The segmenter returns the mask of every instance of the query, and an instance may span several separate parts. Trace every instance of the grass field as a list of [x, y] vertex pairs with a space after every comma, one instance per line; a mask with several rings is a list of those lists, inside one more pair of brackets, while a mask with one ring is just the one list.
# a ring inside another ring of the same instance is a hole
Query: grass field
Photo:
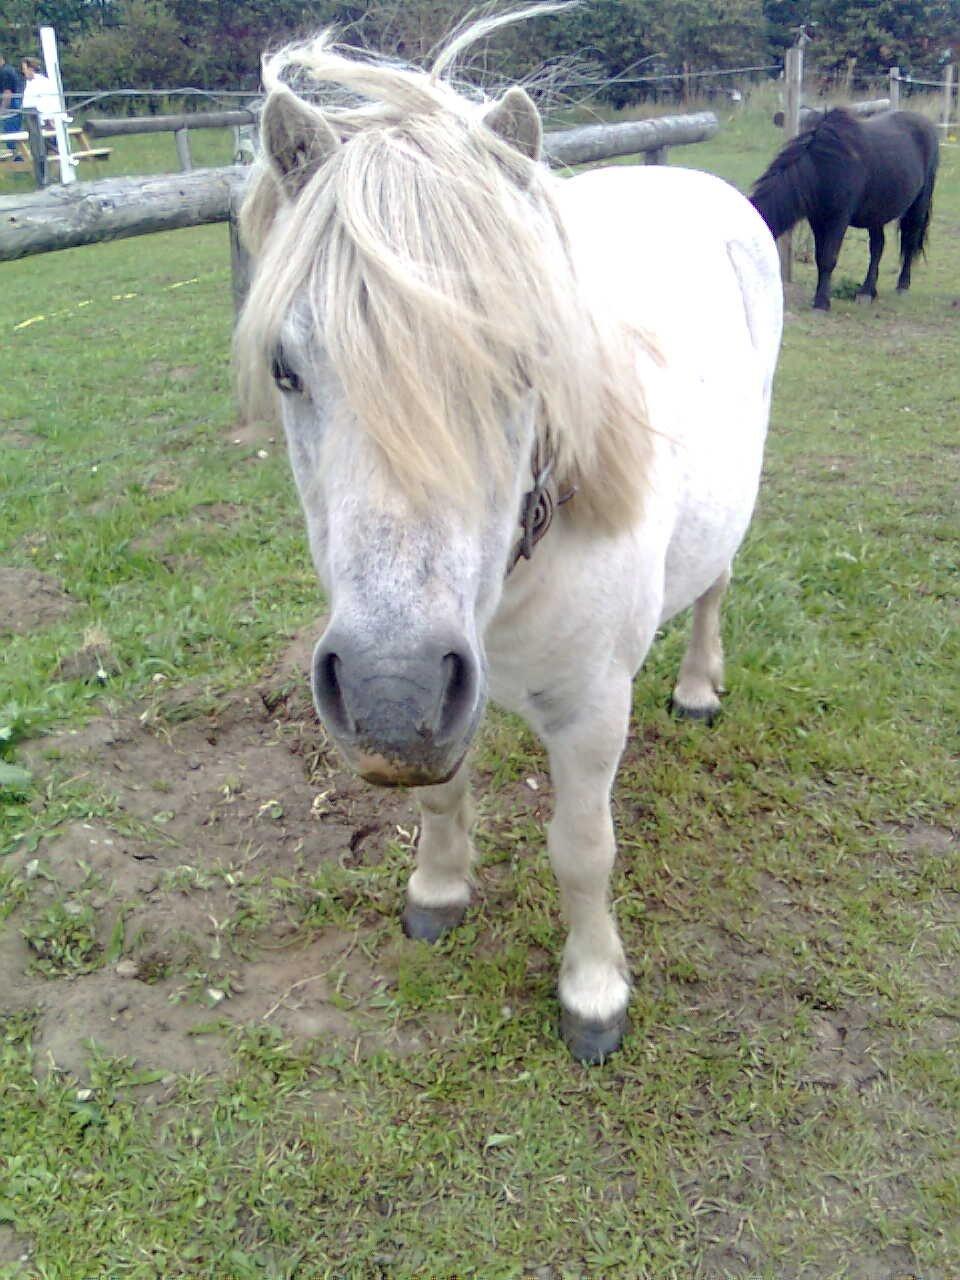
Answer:
[[[398, 914], [415, 831], [404, 795], [372, 792], [342, 773], [310, 711], [303, 673], [322, 609], [280, 440], [272, 429], [237, 426], [228, 370], [231, 312], [227, 231], [213, 226], [5, 264], [0, 557], [0, 1115], [0, 1277], [87, 1277], [634, 1277], [638, 1280], [955, 1280], [960, 1274], [960, 1201], [957, 950], [960, 942], [958, 540], [960, 253], [960, 158], [945, 147], [927, 261], [906, 297], [894, 295], [895, 255], [888, 247], [877, 304], [812, 314], [813, 268], [800, 262], [788, 312], [762, 496], [725, 611], [730, 693], [714, 729], [673, 722], [664, 708], [683, 646], [684, 624], [669, 627], [636, 683], [635, 718], [614, 797], [620, 852], [614, 895], [636, 985], [626, 1048], [601, 1069], [575, 1066], [556, 1037], [555, 967], [563, 938], [542, 835], [550, 804], [543, 753], [518, 723], [492, 714], [480, 744], [479, 900], [461, 931], [434, 949], [402, 940]], [[671, 156], [748, 186], [779, 140], [758, 113], [745, 113], [709, 142]], [[173, 168], [171, 139], [123, 140], [108, 171]], [[850, 234], [837, 276], [863, 277], [866, 234]], [[194, 145], [215, 161], [225, 133]]]

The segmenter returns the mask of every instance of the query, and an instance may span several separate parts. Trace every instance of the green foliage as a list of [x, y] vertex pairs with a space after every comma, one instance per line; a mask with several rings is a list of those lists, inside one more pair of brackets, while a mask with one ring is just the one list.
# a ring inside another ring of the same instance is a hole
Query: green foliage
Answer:
[[[895, 64], [918, 71], [935, 71], [960, 19], [960, 0], [676, 0], [593, 0], [586, 4], [498, 31], [468, 61], [462, 72], [488, 84], [531, 77], [546, 66], [573, 67], [570, 77], [604, 85], [589, 95], [618, 108], [638, 101], [652, 90], [641, 76], [780, 61], [801, 23], [815, 23], [815, 37], [807, 52], [810, 66], [832, 72], [855, 58], [858, 74], [873, 74]], [[65, 80], [81, 88], [199, 86], [224, 89], [258, 88], [260, 57], [264, 50], [332, 24], [352, 43], [420, 62], [463, 18], [468, 6], [461, 0], [419, 0], [401, 5], [389, 0], [364, 4], [327, 0], [115, 0], [107, 7], [78, 0], [45, 0], [41, 7], [61, 34]], [[17, 33], [13, 43], [33, 40], [28, 0], [13, 0], [11, 27]]]
[[73, 899], [66, 901], [55, 901], [47, 906], [21, 931], [35, 957], [31, 965], [35, 971], [49, 978], [87, 973], [99, 967], [102, 962], [102, 949], [97, 941], [95, 913], [88, 903]]
[[764, 0], [763, 7], [770, 49], [777, 58], [795, 40], [797, 28], [802, 24], [812, 23], [813, 39], [807, 50], [808, 61], [826, 71], [843, 69], [853, 58], [858, 74], [874, 74], [897, 64], [903, 70], [934, 72], [939, 67], [960, 23], [960, 3], [956, 0], [787, 0]]

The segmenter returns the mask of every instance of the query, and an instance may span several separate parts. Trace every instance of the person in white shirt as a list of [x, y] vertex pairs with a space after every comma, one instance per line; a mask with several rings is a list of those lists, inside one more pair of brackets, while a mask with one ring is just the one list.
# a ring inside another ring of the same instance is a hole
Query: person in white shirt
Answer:
[[60, 109], [60, 97], [54, 82], [41, 71], [41, 63], [36, 58], [24, 58], [21, 64], [21, 68], [25, 81], [22, 103], [22, 110], [36, 109], [39, 115], [43, 126], [49, 126], [52, 122], [53, 117]]

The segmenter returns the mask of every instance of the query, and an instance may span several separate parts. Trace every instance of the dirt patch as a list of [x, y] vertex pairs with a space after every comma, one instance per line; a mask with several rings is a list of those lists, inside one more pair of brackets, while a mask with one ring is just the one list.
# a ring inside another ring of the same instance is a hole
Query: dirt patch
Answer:
[[[127, 714], [28, 745], [23, 756], [35, 772], [68, 771], [72, 778], [92, 777], [113, 803], [114, 819], [69, 823], [33, 850], [12, 854], [5, 863], [27, 887], [27, 898], [0, 932], [0, 988], [4, 1012], [37, 1011], [35, 1044], [39, 1069], [62, 1069], [83, 1077], [93, 1044], [107, 1054], [134, 1057], [140, 1067], [178, 1072], [223, 1070], [230, 1053], [224, 1037], [202, 1033], [213, 1020], [243, 1026], [266, 1022], [290, 1036], [325, 1046], [344, 1040], [357, 1052], [389, 1046], [395, 1053], [419, 1050], [443, 1029], [397, 1024], [370, 1009], [387, 1007], [395, 967], [388, 953], [376, 968], [361, 943], [386, 923], [399, 934], [401, 874], [383, 895], [347, 888], [336, 904], [341, 916], [353, 909], [349, 925], [329, 918], [314, 878], [321, 867], [373, 867], [400, 830], [408, 842], [416, 815], [406, 793], [373, 790], [342, 769], [312, 711], [305, 672], [322, 620], [303, 631], [264, 682], [215, 703], [201, 690], [158, 691], [156, 701]], [[49, 919], [86, 919], [95, 935], [84, 954], [92, 972], [76, 966], [64, 944], [63, 971], [50, 974], [49, 956], [40, 964], [36, 937]]]
[[24, 634], [49, 626], [67, 616], [76, 605], [54, 579], [35, 570], [0, 566], [0, 634]]
[[20, 1235], [8, 1226], [0, 1224], [0, 1265], [3, 1269], [3, 1274], [13, 1280], [17, 1277], [29, 1275], [28, 1266], [32, 1251], [32, 1246], [25, 1236]]
[[224, 440], [229, 446], [242, 449], [261, 448], [282, 445], [282, 433], [276, 422], [254, 421], [234, 424], [224, 434]]
[[41, 438], [35, 434], [15, 429], [11, 429], [1, 432], [0, 439], [4, 448], [21, 448], [26, 449], [35, 447], [41, 442]]
[[165, 564], [183, 564], [184, 558], [165, 554], [168, 543], [172, 536], [186, 527], [194, 529], [223, 529], [245, 516], [244, 508], [231, 502], [210, 502], [197, 505], [184, 516], [172, 516], [161, 519], [150, 530], [131, 541], [130, 548], [137, 552], [160, 553]]
[[92, 627], [85, 632], [82, 646], [61, 658], [56, 669], [57, 678], [63, 680], [79, 679], [88, 682], [106, 683], [109, 678], [120, 673], [120, 664], [113, 651], [109, 636], [100, 627]]
[[931, 854], [940, 856], [960, 853], [960, 837], [945, 828], [921, 822], [900, 826], [889, 824], [883, 829], [894, 838], [899, 851], [911, 858], [922, 858]]
[[179, 383], [189, 382], [199, 372], [200, 366], [195, 364], [179, 365], [172, 366], [161, 360], [150, 361], [146, 368], [147, 374], [170, 382]]

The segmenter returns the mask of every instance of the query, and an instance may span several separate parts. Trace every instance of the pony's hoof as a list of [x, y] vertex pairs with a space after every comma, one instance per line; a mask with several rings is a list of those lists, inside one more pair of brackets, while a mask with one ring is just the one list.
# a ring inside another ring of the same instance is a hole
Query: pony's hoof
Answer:
[[720, 714], [721, 706], [711, 707], [697, 707], [687, 706], [671, 698], [669, 704], [669, 711], [676, 719], [702, 722], [709, 727], [713, 725]]
[[829, 301], [825, 302], [815, 300], [812, 304], [812, 309], [825, 312], [829, 312], [831, 310]]
[[895, 291], [899, 294], [906, 294], [909, 290], [909, 285], [898, 285]]
[[871, 304], [875, 299], [876, 295], [868, 293], [856, 293], [856, 302], [859, 304]]
[[407, 937], [432, 944], [461, 924], [466, 913], [466, 904], [456, 904], [444, 907], [430, 907], [418, 905], [408, 901], [403, 912], [402, 921], [403, 930]]
[[612, 1021], [605, 1023], [588, 1021], [561, 1006], [561, 1035], [573, 1057], [585, 1065], [600, 1064], [620, 1048], [627, 1028], [627, 1016], [626, 1011]]

